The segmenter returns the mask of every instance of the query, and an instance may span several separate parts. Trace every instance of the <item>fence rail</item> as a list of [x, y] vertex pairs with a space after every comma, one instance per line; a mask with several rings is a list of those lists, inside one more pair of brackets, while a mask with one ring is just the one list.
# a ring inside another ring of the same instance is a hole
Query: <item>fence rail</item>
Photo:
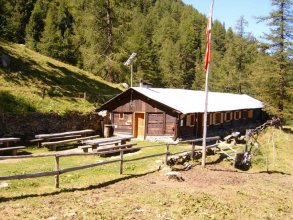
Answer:
[[[49, 176], [55, 176], [55, 187], [59, 188], [60, 183], [59, 179], [61, 174], [79, 170], [84, 169], [100, 166], [112, 163], [120, 162], [120, 174], [123, 174], [123, 166], [125, 162], [130, 162], [160, 156], [165, 156], [165, 164], [167, 164], [168, 158], [171, 155], [175, 155], [183, 153], [190, 153], [194, 156], [195, 151], [198, 151], [202, 149], [195, 149], [195, 143], [202, 141], [202, 139], [193, 139], [195, 140], [190, 140], [177, 143], [157, 144], [138, 147], [134, 147], [130, 149], [123, 149], [102, 151], [98, 152], [82, 153], [74, 153], [52, 154], [33, 155], [11, 156], [0, 156], [0, 160], [11, 159], [17, 159], [49, 157], [55, 157], [55, 170], [53, 171], [42, 172], [27, 174], [16, 175], [10, 176], [0, 176], [0, 180], [7, 180], [22, 179], [42, 177]], [[103, 155], [108, 154], [113, 154], [116, 153], [120, 153], [120, 158], [118, 159], [100, 162], [96, 163], [73, 167], [62, 169], [60, 169], [60, 158], [64, 157], [81, 156]], [[155, 154], [129, 159], [124, 159], [124, 152], [137, 150], [161, 146], [165, 145], [167, 150], [163, 153]], [[174, 146], [183, 143], [192, 143], [192, 149], [174, 153], [170, 153], [170, 146]], [[213, 137], [207, 138], [207, 142], [219, 140], [221, 138], [217, 136], [218, 137]], [[206, 147], [208, 148], [206, 149], [218, 146], [214, 144]]]

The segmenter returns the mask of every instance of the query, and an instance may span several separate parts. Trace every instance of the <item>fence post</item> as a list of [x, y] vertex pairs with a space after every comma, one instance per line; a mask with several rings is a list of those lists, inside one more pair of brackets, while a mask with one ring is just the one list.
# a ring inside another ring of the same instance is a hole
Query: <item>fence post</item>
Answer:
[[195, 155], [195, 144], [196, 143], [192, 142], [192, 149], [191, 156], [193, 161], [195, 157], [194, 153]]
[[165, 163], [167, 166], [169, 152], [169, 144], [166, 144], [166, 150], [165, 159]]
[[59, 162], [59, 158], [56, 154], [55, 157], [55, 171], [58, 171], [58, 174], [56, 175], [55, 176], [55, 188], [59, 188], [59, 169], [60, 169]]
[[83, 93], [83, 97], [86, 101], [86, 92]]
[[123, 157], [124, 153], [123, 149], [121, 149], [120, 154], [120, 175], [124, 174], [123, 173]]

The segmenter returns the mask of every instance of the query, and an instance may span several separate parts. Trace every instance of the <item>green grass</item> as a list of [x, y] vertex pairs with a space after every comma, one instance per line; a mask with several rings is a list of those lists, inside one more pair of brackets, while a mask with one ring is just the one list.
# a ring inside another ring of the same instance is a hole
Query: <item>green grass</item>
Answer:
[[[119, 169], [119, 162], [110, 164], [68, 173], [60, 176], [60, 184], [61, 188], [84, 187], [91, 185], [95, 185], [104, 181], [109, 181], [115, 179], [120, 178]], [[0, 176], [23, 174], [41, 172], [54, 171], [55, 161], [54, 157], [44, 157], [42, 158], [23, 159], [4, 161], [1, 164]], [[23, 192], [23, 188], [28, 193], [32, 193], [36, 192], [35, 186], [38, 186], [38, 193], [45, 193], [49, 188], [49, 191], [54, 191], [54, 176], [50, 177], [45, 177], [33, 179], [15, 180], [10, 181], [10, 188], [4, 190], [4, 195], [16, 195]], [[124, 164], [124, 173], [128, 175], [136, 175], [157, 170], [159, 166], [155, 161], [163, 159], [163, 156], [155, 157], [132, 162], [128, 162]], [[66, 157], [60, 158], [60, 167], [61, 169], [95, 163], [98, 161], [105, 161], [119, 159], [119, 155], [115, 155], [110, 157], [86, 156]], [[136, 152], [124, 155], [124, 159], [130, 159], [148, 155], [162, 153], [166, 151], [166, 147], [163, 143], [162, 146], [142, 149]], [[47, 149], [30, 148], [25, 151], [32, 154], [48, 153]], [[183, 145], [179, 147], [171, 146], [171, 152], [178, 152], [186, 149], [190, 149], [190, 146]], [[149, 142], [139, 142], [137, 146], [143, 146], [153, 144]], [[93, 179], [93, 173], [95, 174]]]
[[[293, 149], [290, 140], [292, 140], [292, 133], [286, 133], [270, 128], [258, 136], [259, 152], [253, 156], [253, 168], [247, 172], [238, 171], [226, 160], [214, 163], [219, 159], [219, 155], [209, 156], [207, 168], [203, 169], [200, 165], [200, 160], [194, 162], [194, 167], [189, 171], [181, 172], [186, 181], [182, 182], [169, 181], [163, 171], [158, 171], [159, 165], [156, 160], [162, 160], [163, 156], [141, 160], [124, 164], [124, 174], [119, 176], [119, 162], [115, 163], [68, 173], [60, 176], [60, 189], [54, 189], [54, 176], [31, 179], [4, 181], [9, 184], [9, 188], [0, 188], [0, 216], [6, 216], [6, 219], [46, 219], [53, 217], [60, 219], [283, 219], [291, 219], [293, 215], [292, 162]], [[31, 159], [0, 161], [0, 176], [45, 171], [50, 171], [54, 169], [54, 158]], [[60, 167], [65, 168], [119, 158], [119, 156], [106, 157], [88, 156], [60, 158]], [[275, 137], [278, 159], [273, 172], [268, 174], [264, 172], [266, 169], [262, 159], [266, 154], [270, 155], [270, 144], [267, 145], [267, 138], [275, 132]], [[131, 154], [126, 154], [124, 158], [128, 159], [165, 152], [165, 145], [153, 148], [146, 148]], [[171, 152], [190, 149], [190, 146], [171, 146]], [[31, 148], [27, 151], [34, 153], [47, 153], [47, 149]], [[154, 144], [149, 142], [138, 142], [138, 146]]]
[[[253, 165], [252, 170], [261, 170], [266, 171], [266, 160], [268, 161], [268, 165], [269, 171], [283, 172], [293, 174], [293, 164], [292, 160], [293, 150], [293, 145], [292, 132], [291, 127], [286, 133], [278, 129], [271, 128], [267, 128], [261, 133], [257, 139], [258, 143], [258, 147], [253, 147], [254, 154], [252, 163]], [[274, 152], [274, 146], [275, 148], [275, 155]]]
[[[121, 92], [118, 85], [111, 84], [103, 80], [99, 77], [91, 73], [42, 55], [27, 48], [23, 45], [16, 44], [0, 39], [0, 55], [5, 54], [9, 55], [11, 61], [9, 67], [5, 68], [0, 65], [0, 112], [31, 112], [31, 111], [64, 113], [70, 111], [89, 112], [114, 95]], [[82, 98], [85, 91], [87, 98], [86, 101]], [[42, 98], [43, 90], [45, 95], [44, 99]]]

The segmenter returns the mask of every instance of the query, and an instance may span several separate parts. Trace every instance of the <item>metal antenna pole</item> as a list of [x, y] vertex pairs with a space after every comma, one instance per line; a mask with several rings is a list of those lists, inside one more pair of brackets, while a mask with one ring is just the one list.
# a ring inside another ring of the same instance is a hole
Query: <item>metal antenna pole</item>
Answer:
[[133, 66], [132, 63], [130, 67], [131, 69], [131, 88], [133, 84]]

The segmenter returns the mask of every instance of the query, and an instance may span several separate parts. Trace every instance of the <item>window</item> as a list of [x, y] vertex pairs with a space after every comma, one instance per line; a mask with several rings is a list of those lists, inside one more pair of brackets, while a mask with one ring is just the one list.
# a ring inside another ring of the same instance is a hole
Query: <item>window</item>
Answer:
[[189, 115], [187, 115], [186, 120], [186, 126], [194, 126], [195, 124], [195, 115], [193, 114]]
[[234, 118], [235, 120], [239, 120], [241, 117], [241, 112], [240, 111], [236, 111], [235, 113], [234, 111]]
[[220, 124], [221, 122], [221, 113], [215, 113], [215, 124]]
[[253, 110], [249, 110], [248, 113], [248, 118], [251, 119], [253, 118]]
[[225, 113], [226, 119], [224, 120], [229, 121], [233, 118], [231, 116], [232, 112], [227, 112]]
[[195, 115], [193, 113], [191, 116], [191, 124], [189, 125], [194, 126], [195, 124]]
[[207, 115], [207, 125], [212, 125], [213, 123], [213, 114], [211, 113]]
[[119, 113], [119, 120], [123, 120], [124, 118], [124, 113]]
[[246, 110], [245, 109], [242, 113], [242, 118], [247, 119], [248, 117], [248, 111]]

